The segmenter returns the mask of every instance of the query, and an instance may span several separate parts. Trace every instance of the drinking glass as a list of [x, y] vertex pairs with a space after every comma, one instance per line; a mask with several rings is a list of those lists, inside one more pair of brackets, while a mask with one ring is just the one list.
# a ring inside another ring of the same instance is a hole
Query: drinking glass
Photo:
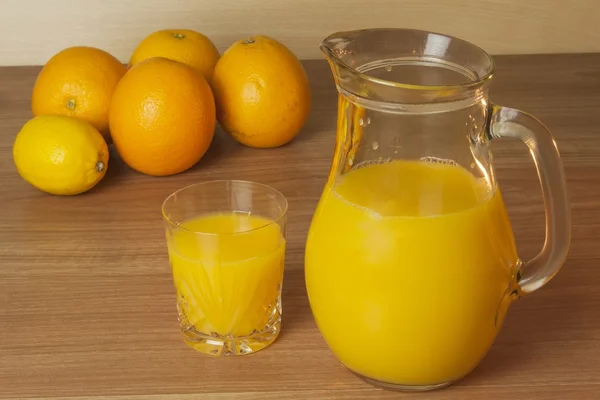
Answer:
[[162, 209], [165, 225], [167, 246], [177, 297], [177, 307], [181, 331], [187, 344], [202, 353], [215, 356], [241, 355], [255, 352], [265, 348], [275, 341], [280, 331], [282, 306], [281, 301], [286, 239], [286, 221], [287, 201], [281, 193], [271, 187], [255, 182], [229, 180], [222, 180], [195, 184], [176, 191], [165, 200]]

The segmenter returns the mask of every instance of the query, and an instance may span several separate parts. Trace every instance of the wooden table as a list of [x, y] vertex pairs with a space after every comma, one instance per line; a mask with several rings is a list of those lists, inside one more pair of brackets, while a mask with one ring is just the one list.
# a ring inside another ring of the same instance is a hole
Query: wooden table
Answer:
[[[485, 360], [468, 378], [444, 390], [423, 394], [402, 394], [373, 388], [343, 368], [328, 350], [312, 319], [303, 281], [303, 250], [310, 219], [329, 169], [334, 142], [336, 93], [325, 61], [310, 61], [305, 64], [313, 86], [314, 100], [312, 114], [302, 134], [289, 145], [279, 149], [263, 150], [244, 148], [219, 132], [208, 154], [192, 170], [174, 177], [154, 178], [133, 172], [112, 154], [108, 175], [94, 191], [74, 197], [56, 197], [36, 191], [17, 176], [10, 153], [14, 136], [30, 115], [30, 94], [38, 67], [0, 68], [0, 398], [169, 400], [214, 399], [457, 399], [600, 399], [600, 55], [497, 56], [498, 70], [492, 90], [492, 100], [534, 113], [553, 130], [564, 160], [572, 200], [573, 220], [573, 241], [568, 261], [557, 277], [542, 290], [513, 304], [500, 336]], [[174, 296], [159, 210], [164, 198], [178, 188], [199, 181], [230, 178], [255, 180], [275, 186], [289, 198], [289, 246], [284, 285], [284, 326], [279, 340], [268, 350], [240, 358], [207, 359], [186, 346], [179, 336]], [[514, 226], [520, 254], [524, 259], [533, 256], [543, 243], [544, 223], [540, 190], [532, 163], [523, 144], [507, 140], [494, 143], [496, 169]]]

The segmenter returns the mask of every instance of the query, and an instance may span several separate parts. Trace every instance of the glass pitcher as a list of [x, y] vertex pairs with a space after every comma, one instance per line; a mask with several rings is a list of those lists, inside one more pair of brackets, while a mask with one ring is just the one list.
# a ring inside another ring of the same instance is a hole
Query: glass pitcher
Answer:
[[[470, 373], [488, 352], [514, 299], [537, 290], [553, 277], [565, 260], [570, 240], [570, 211], [562, 163], [552, 135], [538, 120], [522, 111], [490, 104], [488, 90], [495, 67], [492, 58], [477, 46], [450, 36], [423, 31], [400, 29], [372, 29], [332, 34], [320, 45], [329, 62], [339, 94], [336, 144], [331, 170], [310, 226], [305, 255], [305, 276], [311, 308], [320, 331], [333, 353], [347, 368], [375, 385], [402, 390], [426, 390], [446, 386]], [[494, 173], [490, 143], [501, 136], [521, 139], [529, 147], [541, 182], [546, 215], [546, 239], [542, 250], [533, 260], [521, 261], [516, 252], [512, 229]]]

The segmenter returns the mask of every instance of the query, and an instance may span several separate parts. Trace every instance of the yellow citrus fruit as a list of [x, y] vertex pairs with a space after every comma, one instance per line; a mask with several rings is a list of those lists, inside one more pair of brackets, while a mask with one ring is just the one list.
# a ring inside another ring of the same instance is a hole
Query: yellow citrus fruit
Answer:
[[308, 79], [302, 64], [289, 49], [274, 39], [264, 36], [254, 36], [235, 43], [226, 50], [218, 62], [213, 77], [213, 87], [217, 108], [218, 120], [224, 130], [241, 143], [252, 147], [265, 148], [282, 146], [292, 140], [299, 132], [307, 119], [311, 105], [311, 93]]
[[202, 75], [186, 64], [159, 57], [149, 59], [137, 64], [128, 71], [115, 90], [110, 109], [110, 127], [114, 145], [125, 162], [134, 169], [145, 174], [160, 176], [171, 175], [185, 171], [198, 162], [208, 149], [213, 138], [216, 121], [214, 98], [210, 87]]
[[108, 110], [113, 92], [118, 82], [126, 71], [126, 67], [114, 57], [103, 50], [91, 47], [78, 46], [65, 49], [53, 56], [42, 69], [36, 80], [32, 95], [32, 109], [34, 116], [47, 115], [62, 115], [80, 118], [90, 123], [108, 139]]
[[109, 153], [107, 145], [102, 135], [91, 124], [79, 119], [58, 115], [37, 116], [27, 122], [17, 135], [13, 148], [13, 159], [18, 172], [23, 179], [40, 190], [54, 195], [74, 195], [87, 191], [96, 185], [104, 176], [108, 167]]
[[154, 32], [141, 41], [135, 50], [128, 65], [133, 66], [140, 62], [149, 58], [162, 57], [178, 61], [197, 69], [210, 83], [214, 68], [219, 58], [219, 52], [211, 40], [206, 36], [196, 31], [184, 29], [167, 29]]

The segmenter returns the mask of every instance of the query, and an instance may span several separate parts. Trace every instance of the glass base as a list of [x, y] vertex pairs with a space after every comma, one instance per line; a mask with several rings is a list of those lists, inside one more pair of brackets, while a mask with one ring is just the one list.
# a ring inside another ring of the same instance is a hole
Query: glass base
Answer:
[[281, 321], [279, 317], [274, 323], [269, 324], [269, 328], [263, 331], [254, 333], [250, 335], [241, 337], [230, 337], [214, 335], [209, 335], [199, 332], [194, 329], [189, 329], [183, 332], [184, 340], [189, 346], [202, 353], [211, 356], [231, 356], [251, 354], [261, 350], [272, 344], [278, 338], [281, 328]]
[[390, 390], [408, 392], [416, 392], [429, 391], [443, 388], [448, 386], [454, 383], [456, 381], [443, 382], [443, 383], [428, 385], [406, 385], [389, 383], [380, 381], [370, 378], [364, 376], [354, 372], [353, 373], [365, 381], [375, 386], [383, 389]]

